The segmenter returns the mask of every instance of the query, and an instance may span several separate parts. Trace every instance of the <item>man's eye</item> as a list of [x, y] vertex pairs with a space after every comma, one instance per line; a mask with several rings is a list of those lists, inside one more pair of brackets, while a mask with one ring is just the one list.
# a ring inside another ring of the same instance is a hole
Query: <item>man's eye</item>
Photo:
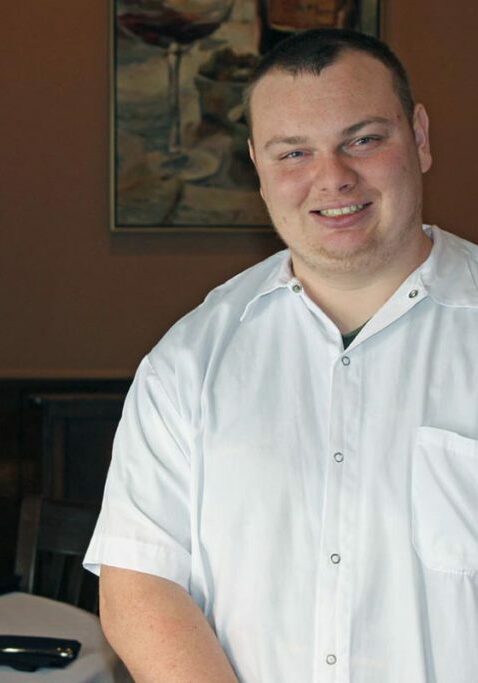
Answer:
[[292, 159], [302, 158], [300, 157], [304, 156], [304, 152], [300, 150], [294, 150], [284, 154], [279, 157], [283, 160]]
[[377, 142], [380, 140], [380, 136], [370, 135], [368, 136], [363, 136], [355, 140], [353, 144], [356, 146], [363, 146], [372, 143]]

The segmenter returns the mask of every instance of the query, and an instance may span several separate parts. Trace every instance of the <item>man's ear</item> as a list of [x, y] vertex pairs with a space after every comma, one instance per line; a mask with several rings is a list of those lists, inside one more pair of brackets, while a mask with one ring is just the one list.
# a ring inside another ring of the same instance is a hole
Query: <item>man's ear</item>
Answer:
[[255, 155], [253, 143], [251, 139], [252, 138], [248, 138], [248, 144], [249, 154], [250, 158], [254, 165], [255, 167], [256, 165]]
[[[259, 176], [257, 167], [255, 154], [253, 142], [252, 142], [251, 138], [248, 138], [248, 143], [249, 155], [251, 160], [254, 165], [256, 170], [256, 174]], [[261, 184], [259, 190], [261, 196], [264, 201], [264, 196]]]
[[413, 128], [414, 136], [419, 158], [420, 166], [422, 173], [426, 173], [430, 168], [432, 164], [432, 158], [430, 149], [429, 132], [429, 119], [426, 110], [422, 104], [417, 104], [414, 109], [413, 122]]

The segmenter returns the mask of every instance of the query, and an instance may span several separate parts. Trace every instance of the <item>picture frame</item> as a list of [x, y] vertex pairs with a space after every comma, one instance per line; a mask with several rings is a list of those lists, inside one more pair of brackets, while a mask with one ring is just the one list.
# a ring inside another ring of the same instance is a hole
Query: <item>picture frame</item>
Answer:
[[[276, 2], [276, 17], [280, 21], [285, 10], [290, 11], [290, 2], [271, 0], [110, 0], [110, 230], [115, 233], [228, 232], [271, 232], [272, 226], [258, 190], [258, 181], [246, 147], [248, 134], [242, 106], [242, 97], [249, 74], [262, 53], [279, 38], [286, 34], [279, 25], [269, 22], [271, 3]], [[318, 3], [321, 22], [349, 21], [349, 26], [375, 36], [380, 34], [380, 0], [324, 0]], [[351, 12], [347, 17], [331, 12], [345, 7]]]

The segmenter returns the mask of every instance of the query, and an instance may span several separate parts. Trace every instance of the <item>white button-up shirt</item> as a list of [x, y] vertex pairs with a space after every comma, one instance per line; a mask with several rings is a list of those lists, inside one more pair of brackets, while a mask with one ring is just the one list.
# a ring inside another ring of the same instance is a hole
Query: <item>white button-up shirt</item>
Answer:
[[162, 576], [184, 585], [207, 615], [242, 683], [477, 683], [478, 668], [478, 247], [436, 228], [425, 227], [435, 242], [428, 260], [407, 279], [344, 351], [340, 331], [310, 298], [290, 272], [288, 252], [280, 252], [213, 291], [200, 307], [175, 325], [142, 363], [126, 402], [115, 443], [102, 512], [85, 563], [96, 572], [101, 562]]

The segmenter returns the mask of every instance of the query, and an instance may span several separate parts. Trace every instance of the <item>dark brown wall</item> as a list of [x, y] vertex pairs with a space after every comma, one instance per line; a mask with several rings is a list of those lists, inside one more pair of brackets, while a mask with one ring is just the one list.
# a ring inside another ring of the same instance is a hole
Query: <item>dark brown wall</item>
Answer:
[[478, 177], [478, 139], [476, 135], [476, 122], [478, 115], [477, 61], [478, 49], [478, 14], [474, 0], [456, 0], [452, 2], [437, 2], [433, 0], [385, 0], [385, 37], [399, 54], [410, 73], [416, 97], [426, 105], [431, 119], [431, 134], [434, 164], [425, 181], [425, 219], [478, 243], [478, 224], [475, 217], [475, 184]]
[[[3, 13], [0, 34], [3, 69], [0, 116], [2, 133], [0, 231], [0, 377], [129, 377], [139, 358], [178, 317], [199, 302], [209, 288], [275, 250], [278, 244], [272, 237], [247, 235], [135, 236], [109, 235], [107, 191], [108, 185], [107, 141], [108, 135], [108, 2], [99, 0], [70, 3], [58, 0], [24, 0]], [[417, 93], [430, 109], [436, 164], [427, 181], [425, 218], [478, 241], [478, 229], [474, 220], [474, 193], [476, 138], [473, 126], [478, 110], [475, 76], [478, 17], [472, 0], [442, 4], [429, 0], [389, 0], [385, 14], [385, 36], [407, 64]]]

